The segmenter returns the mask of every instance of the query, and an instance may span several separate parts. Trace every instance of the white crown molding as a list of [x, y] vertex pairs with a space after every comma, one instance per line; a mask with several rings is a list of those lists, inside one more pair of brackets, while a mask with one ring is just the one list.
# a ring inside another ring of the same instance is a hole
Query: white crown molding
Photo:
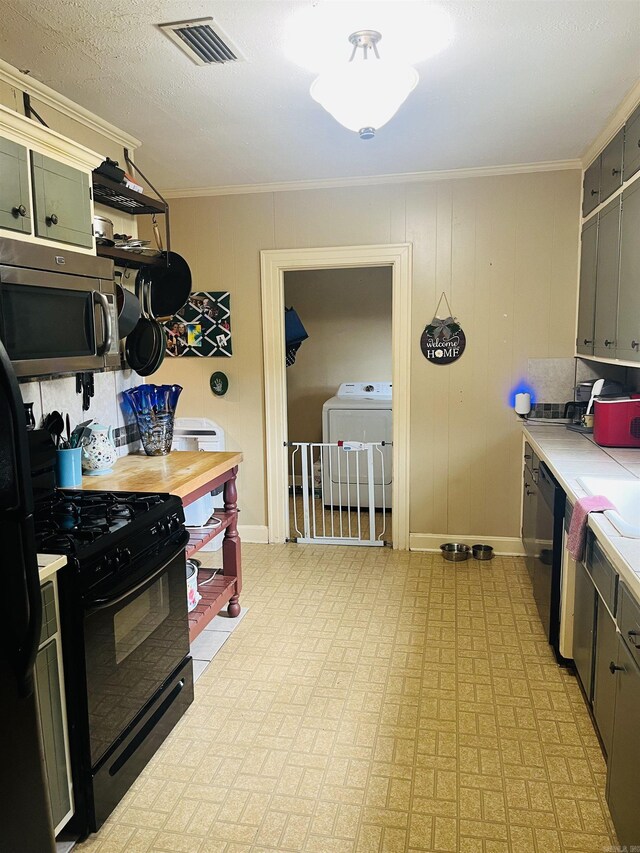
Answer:
[[582, 161], [578, 159], [566, 160], [449, 170], [405, 173], [298, 181], [191, 188], [161, 189], [162, 195], [167, 198], [184, 198], [308, 190], [404, 183], [445, 181], [446, 180], [511, 175], [529, 173], [582, 169]]
[[28, 94], [42, 103], [76, 121], [111, 140], [121, 146], [133, 150], [141, 146], [141, 141], [67, 98], [39, 81], [21, 72], [0, 58], [0, 81]]
[[34, 121], [0, 104], [0, 126], [3, 136], [29, 148], [65, 161], [89, 171], [97, 167], [104, 159], [103, 155], [71, 140], [61, 134]]
[[582, 168], [589, 166], [594, 159], [624, 124], [629, 116], [640, 102], [640, 80], [638, 80], [627, 93], [608, 119], [603, 129], [588, 146], [581, 156]]

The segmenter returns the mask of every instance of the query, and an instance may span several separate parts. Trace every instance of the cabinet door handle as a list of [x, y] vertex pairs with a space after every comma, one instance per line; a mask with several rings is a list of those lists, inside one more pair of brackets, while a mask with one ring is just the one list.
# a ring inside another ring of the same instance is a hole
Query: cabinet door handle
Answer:
[[27, 215], [27, 211], [26, 207], [22, 204], [18, 206], [14, 206], [11, 211], [12, 215], [16, 218], [20, 217], [24, 217]]
[[634, 645], [636, 649], [640, 649], [640, 645], [636, 642], [635, 642], [634, 638], [637, 638], [640, 634], [640, 632], [633, 630], [628, 630], [627, 635], [631, 641]]
[[587, 345], [592, 344], [595, 342], [592, 340], [584, 339], [583, 341], [583, 345]]
[[604, 340], [604, 344], [607, 348], [608, 347], [612, 346], [615, 342], [615, 341], [607, 339]]
[[612, 171], [612, 176], [617, 176], [615, 175], [621, 174], [621, 171], [622, 170], [613, 168]]
[[58, 224], [58, 218], [56, 214], [52, 214], [48, 216], [46, 216], [45, 221], [47, 225], [47, 226], [56, 225]]
[[617, 671], [624, 671], [624, 667], [620, 666], [617, 666], [612, 660], [609, 665], [609, 671], [610, 671], [612, 675]]
[[636, 350], [640, 350], [640, 341], [633, 340], [631, 343], [631, 345], [632, 349]]
[[592, 195], [590, 196], [595, 196], [599, 194], [599, 190], [595, 189], [592, 189], [590, 194]]

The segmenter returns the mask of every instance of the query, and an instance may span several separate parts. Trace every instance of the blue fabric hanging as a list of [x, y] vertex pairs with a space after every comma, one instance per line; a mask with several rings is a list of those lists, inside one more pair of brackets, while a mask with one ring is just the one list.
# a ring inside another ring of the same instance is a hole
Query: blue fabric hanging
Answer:
[[309, 337], [297, 313], [293, 307], [289, 308], [285, 308], [285, 342], [287, 347], [293, 344], [300, 343]]

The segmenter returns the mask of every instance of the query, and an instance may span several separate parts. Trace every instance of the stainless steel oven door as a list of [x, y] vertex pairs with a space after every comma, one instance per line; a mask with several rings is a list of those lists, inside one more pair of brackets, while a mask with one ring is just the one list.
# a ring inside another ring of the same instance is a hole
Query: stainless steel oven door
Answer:
[[128, 588], [116, 587], [108, 594], [98, 593], [91, 602], [85, 602], [84, 629], [91, 757], [92, 767], [127, 730], [188, 655], [189, 647], [184, 539], [180, 539], [179, 548], [175, 543], [153, 561], [141, 580], [139, 573], [133, 575], [136, 579]]
[[113, 308], [115, 293], [113, 282], [85, 276], [0, 265], [0, 334], [18, 376], [39, 376], [102, 369], [106, 364], [117, 365], [112, 343], [118, 336], [113, 320]]

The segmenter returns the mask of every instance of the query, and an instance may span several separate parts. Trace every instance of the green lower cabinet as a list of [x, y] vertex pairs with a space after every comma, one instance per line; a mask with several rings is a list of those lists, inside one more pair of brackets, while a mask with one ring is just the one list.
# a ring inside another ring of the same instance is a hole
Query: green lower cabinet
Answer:
[[597, 603], [594, 679], [593, 684], [593, 712], [597, 727], [606, 753], [610, 755], [613, 732], [616, 685], [615, 668], [617, 657], [617, 634], [615, 622], [601, 599], [598, 595]]
[[93, 244], [90, 187], [89, 174], [32, 151], [32, 175], [34, 202], [35, 233], [39, 237], [83, 247], [91, 248]]
[[0, 228], [30, 234], [31, 230], [31, 205], [29, 190], [27, 149], [23, 146], [6, 139], [0, 137]]

